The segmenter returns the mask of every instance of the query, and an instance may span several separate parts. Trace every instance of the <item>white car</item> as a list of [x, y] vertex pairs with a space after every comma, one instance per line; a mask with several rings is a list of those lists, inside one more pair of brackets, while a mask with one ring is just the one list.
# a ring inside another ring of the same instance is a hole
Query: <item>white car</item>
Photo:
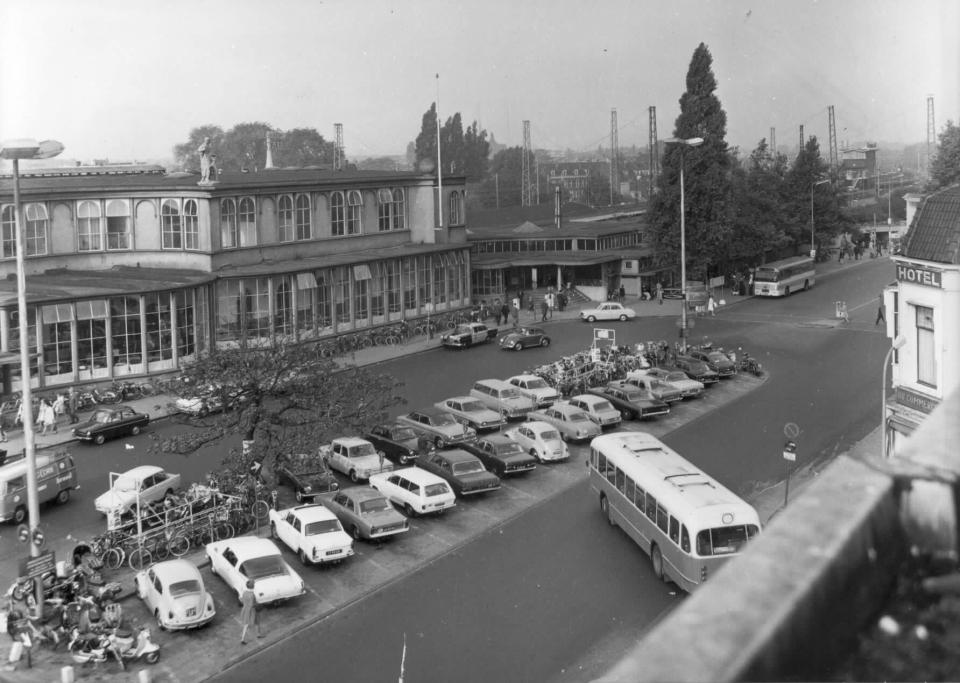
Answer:
[[337, 563], [354, 554], [351, 537], [345, 532], [339, 520], [335, 514], [322, 505], [304, 505], [282, 510], [269, 510], [271, 535], [281, 541], [297, 554], [303, 565]]
[[105, 515], [118, 515], [137, 507], [138, 501], [140, 505], [158, 501], [178, 490], [181, 485], [181, 475], [167, 472], [161, 467], [144, 465], [134, 468], [123, 473], [110, 473], [110, 489], [95, 499], [95, 509]]
[[521, 424], [514, 429], [508, 430], [505, 434], [520, 445], [540, 462], [561, 461], [569, 458], [569, 452], [566, 444], [561, 438], [559, 431], [552, 424], [542, 421], [529, 421]]
[[568, 442], [574, 441], [578, 442], [585, 441], [601, 434], [601, 427], [593, 421], [587, 413], [578, 407], [564, 401], [542, 410], [532, 412], [528, 414], [528, 420], [546, 422], [554, 426], [560, 434], [562, 440]]
[[538, 408], [542, 408], [551, 405], [560, 399], [560, 395], [558, 391], [547, 383], [542, 377], [532, 374], [522, 374], [508, 378], [507, 382], [516, 387], [524, 395], [534, 400]]
[[305, 592], [304, 580], [283, 560], [280, 549], [268, 539], [249, 536], [244, 536], [214, 542], [206, 545], [205, 551], [212, 573], [220, 577], [236, 594], [239, 600], [244, 592], [248, 580], [253, 579], [255, 599], [258, 604], [271, 604], [297, 597]]
[[622, 417], [620, 413], [607, 399], [591, 394], [580, 394], [572, 397], [567, 400], [568, 403], [582, 410], [598, 425], [602, 428], [609, 428], [618, 426], [622, 421]]
[[135, 577], [135, 584], [138, 597], [144, 602], [147, 609], [154, 617], [160, 629], [167, 630], [176, 630], [197, 628], [208, 624], [215, 616], [216, 612], [213, 598], [207, 593], [199, 569], [187, 560], [176, 559], [157, 563], [137, 573]]
[[388, 473], [377, 474], [370, 477], [369, 485], [378, 491], [396, 505], [402, 508], [408, 516], [431, 513], [439, 514], [456, 505], [455, 494], [448, 482], [439, 476], [415, 466]]
[[[650, 368], [643, 371], [646, 375], [657, 379], [673, 387], [681, 392], [683, 398], [692, 398], [699, 397], [703, 393], [705, 386], [702, 382], [692, 379], [684, 372], [680, 370], [669, 370], [662, 368]], [[629, 377], [631, 373], [627, 373]]]
[[636, 311], [617, 302], [605, 302], [592, 309], [585, 309], [580, 312], [580, 319], [589, 322], [594, 322], [600, 320], [613, 320], [626, 321], [636, 318]]
[[378, 452], [371, 442], [358, 437], [335, 438], [329, 446], [325, 446], [320, 449], [321, 456], [331, 468], [349, 476], [351, 480], [355, 482], [368, 479], [371, 474], [393, 470], [393, 464]]

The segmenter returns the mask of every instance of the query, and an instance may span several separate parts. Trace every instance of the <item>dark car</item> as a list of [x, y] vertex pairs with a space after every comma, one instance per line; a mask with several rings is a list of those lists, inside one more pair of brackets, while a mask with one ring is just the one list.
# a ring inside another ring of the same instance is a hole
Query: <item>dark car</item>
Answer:
[[377, 540], [408, 531], [410, 527], [407, 518], [393, 507], [389, 500], [378, 491], [367, 486], [355, 486], [340, 490], [336, 493], [323, 496], [323, 505], [333, 512], [341, 522], [345, 530], [355, 539]]
[[612, 382], [604, 386], [588, 388], [587, 392], [607, 399], [619, 412], [624, 420], [649, 418], [669, 413], [670, 409], [668, 404], [652, 397], [646, 391], [625, 383]]
[[500, 338], [499, 343], [500, 348], [519, 351], [525, 348], [536, 347], [548, 347], [551, 341], [543, 329], [534, 327], [522, 327], [506, 334]]
[[317, 455], [305, 454], [297, 454], [280, 459], [274, 470], [278, 483], [291, 486], [294, 490], [297, 502], [313, 502], [318, 494], [333, 492], [339, 490], [339, 485], [335, 477], [326, 465], [325, 461]]
[[447, 481], [456, 494], [462, 497], [494, 490], [500, 488], [500, 480], [496, 475], [488, 471], [481, 460], [467, 451], [458, 448], [444, 451], [431, 451], [419, 458], [417, 466], [441, 477]]
[[527, 453], [522, 446], [503, 434], [497, 433], [480, 439], [473, 443], [464, 443], [459, 447], [478, 457], [486, 468], [500, 477], [523, 473], [535, 469], [537, 461], [535, 457]]
[[410, 426], [395, 423], [384, 423], [374, 427], [362, 437], [373, 444], [379, 453], [396, 464], [405, 466], [416, 461], [419, 455], [418, 435]]
[[721, 378], [733, 376], [736, 372], [735, 364], [724, 354], [718, 351], [712, 350], [691, 350], [687, 353], [690, 357], [703, 362], [712, 370], [718, 374]]
[[495, 338], [498, 332], [497, 328], [488, 328], [485, 324], [477, 322], [472, 322], [458, 325], [455, 329], [448, 333], [441, 336], [441, 343], [444, 347], [455, 348], [465, 348], [470, 346], [487, 342]]
[[675, 363], [676, 367], [686, 373], [690, 378], [698, 381], [706, 385], [712, 384], [719, 381], [719, 375], [708, 366], [705, 362], [687, 355], [682, 355], [677, 357]]
[[91, 441], [99, 445], [110, 439], [125, 435], [138, 435], [150, 420], [149, 414], [137, 412], [129, 406], [119, 405], [108, 407], [98, 407], [93, 413], [88, 421], [76, 425], [73, 429], [73, 436], [80, 440]]

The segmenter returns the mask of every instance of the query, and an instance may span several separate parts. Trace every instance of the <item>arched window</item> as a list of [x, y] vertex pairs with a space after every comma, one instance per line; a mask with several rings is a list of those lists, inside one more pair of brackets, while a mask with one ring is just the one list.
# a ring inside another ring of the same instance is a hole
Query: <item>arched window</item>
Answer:
[[330, 211], [331, 233], [335, 236], [341, 236], [345, 234], [345, 225], [344, 198], [342, 192], [333, 192], [330, 197]]
[[24, 210], [25, 224], [25, 256], [47, 254], [47, 233], [49, 225], [49, 219], [46, 206], [42, 204], [27, 204]]
[[294, 237], [294, 218], [293, 199], [288, 195], [282, 195], [279, 200], [279, 238], [281, 242], [286, 242], [293, 241]]
[[5, 205], [0, 213], [0, 257], [5, 258], [11, 258], [16, 256], [16, 237], [15, 214], [14, 205]]
[[199, 245], [198, 206], [196, 200], [192, 199], [188, 199], [184, 201], [183, 232], [184, 249], [198, 250]]
[[250, 197], [243, 197], [239, 203], [239, 242], [238, 246], [252, 246], [257, 243], [256, 234], [256, 204], [254, 199]]
[[238, 231], [236, 205], [233, 199], [228, 198], [221, 200], [220, 207], [221, 236], [222, 248], [234, 248], [238, 246]]
[[106, 205], [107, 250], [125, 250], [130, 248], [130, 206], [127, 200], [109, 200]]
[[305, 240], [310, 239], [312, 235], [311, 226], [311, 219], [310, 200], [308, 195], [299, 193], [296, 197], [296, 212], [295, 216], [296, 236], [296, 240]]
[[393, 206], [393, 192], [389, 189], [382, 188], [377, 191], [378, 205], [378, 230], [382, 232], [391, 230], [393, 222], [392, 218]]
[[162, 249], [183, 249], [182, 225], [179, 205], [176, 200], [168, 199], [163, 201], [161, 211]]
[[360, 234], [362, 231], [362, 197], [360, 191], [349, 191], [347, 198], [348, 203], [347, 224], [347, 234]]
[[405, 193], [403, 188], [394, 188], [392, 193], [393, 195], [393, 209], [392, 214], [394, 230], [401, 230], [405, 229]]
[[91, 201], [81, 201], [77, 208], [77, 220], [78, 250], [82, 252], [91, 251], [98, 251], [102, 249], [100, 210], [99, 203]]

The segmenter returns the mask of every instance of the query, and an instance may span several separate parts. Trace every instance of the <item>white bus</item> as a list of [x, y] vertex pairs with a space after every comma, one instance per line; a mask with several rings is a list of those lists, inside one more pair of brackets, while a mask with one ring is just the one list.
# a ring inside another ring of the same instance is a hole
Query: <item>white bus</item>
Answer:
[[814, 259], [809, 256], [797, 256], [765, 264], [756, 268], [753, 278], [753, 294], [757, 296], [787, 296], [794, 292], [801, 290], [806, 290], [814, 286], [816, 273]]
[[724, 561], [742, 551], [747, 541], [758, 534], [761, 527], [758, 515], [754, 508], [653, 436], [640, 432], [602, 435], [593, 439], [588, 465], [591, 489], [599, 496], [600, 507], [610, 523], [620, 527], [650, 556], [655, 575], [663, 580], [671, 580], [687, 593], [706, 581]]

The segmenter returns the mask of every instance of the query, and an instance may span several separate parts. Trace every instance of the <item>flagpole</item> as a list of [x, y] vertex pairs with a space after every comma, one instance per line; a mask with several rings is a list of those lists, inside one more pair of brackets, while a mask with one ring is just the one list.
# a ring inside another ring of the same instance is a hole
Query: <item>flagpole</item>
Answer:
[[436, 77], [436, 87], [437, 91], [436, 104], [437, 154], [438, 190], [438, 209], [439, 223], [438, 228], [443, 228], [442, 182], [441, 147], [440, 101], [440, 88], [439, 75], [437, 72]]

